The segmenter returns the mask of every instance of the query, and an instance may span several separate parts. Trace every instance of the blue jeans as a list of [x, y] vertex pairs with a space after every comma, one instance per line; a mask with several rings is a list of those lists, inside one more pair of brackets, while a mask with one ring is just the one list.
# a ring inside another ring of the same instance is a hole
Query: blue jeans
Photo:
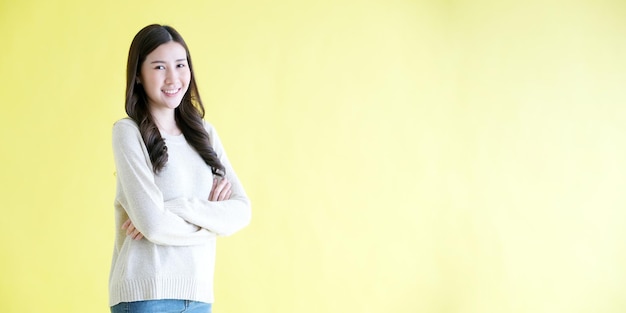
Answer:
[[152, 300], [132, 302], [123, 302], [111, 307], [111, 313], [211, 313], [212, 309], [212, 305], [208, 303], [186, 300], [165, 299], [163, 300]]

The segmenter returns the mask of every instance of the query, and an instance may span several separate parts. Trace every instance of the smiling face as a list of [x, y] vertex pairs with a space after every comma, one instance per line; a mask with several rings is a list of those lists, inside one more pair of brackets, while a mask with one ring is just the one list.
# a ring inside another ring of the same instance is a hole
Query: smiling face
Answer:
[[147, 55], [141, 66], [140, 74], [138, 78], [145, 91], [147, 97], [149, 110], [154, 114], [158, 111], [173, 110], [180, 105], [183, 97], [188, 89], [191, 77], [191, 72], [188, 63], [186, 50], [182, 45], [174, 41], [170, 41], [159, 46]]

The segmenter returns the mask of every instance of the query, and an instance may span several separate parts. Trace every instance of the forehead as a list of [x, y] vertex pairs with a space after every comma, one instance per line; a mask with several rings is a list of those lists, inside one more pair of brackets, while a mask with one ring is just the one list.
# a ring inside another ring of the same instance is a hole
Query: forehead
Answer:
[[171, 41], [166, 43], [162, 44], [146, 56], [146, 61], [150, 62], [155, 61], [173, 61], [182, 59], [186, 59], [186, 51], [184, 47], [180, 44], [174, 41]]

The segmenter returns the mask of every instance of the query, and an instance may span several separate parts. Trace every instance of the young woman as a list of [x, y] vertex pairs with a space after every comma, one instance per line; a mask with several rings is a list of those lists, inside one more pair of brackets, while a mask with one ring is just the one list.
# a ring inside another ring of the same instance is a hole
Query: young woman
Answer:
[[133, 39], [128, 56], [125, 106], [128, 116], [113, 125], [113, 148], [117, 177], [117, 190], [115, 200], [115, 217], [117, 229], [109, 284], [111, 312], [211, 312], [216, 236], [233, 234], [247, 225], [251, 217], [250, 202], [228, 159], [215, 129], [203, 120], [204, 108], [197, 89], [189, 50], [180, 34], [170, 26], [150, 25], [141, 30]]

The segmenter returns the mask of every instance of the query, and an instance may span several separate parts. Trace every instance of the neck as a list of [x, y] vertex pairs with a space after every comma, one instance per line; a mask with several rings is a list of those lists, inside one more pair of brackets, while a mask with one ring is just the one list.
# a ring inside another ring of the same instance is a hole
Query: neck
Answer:
[[174, 110], [151, 110], [151, 115], [159, 130], [163, 135], [163, 133], [171, 135], [180, 135], [181, 133], [180, 129], [177, 124], [175, 119]]

